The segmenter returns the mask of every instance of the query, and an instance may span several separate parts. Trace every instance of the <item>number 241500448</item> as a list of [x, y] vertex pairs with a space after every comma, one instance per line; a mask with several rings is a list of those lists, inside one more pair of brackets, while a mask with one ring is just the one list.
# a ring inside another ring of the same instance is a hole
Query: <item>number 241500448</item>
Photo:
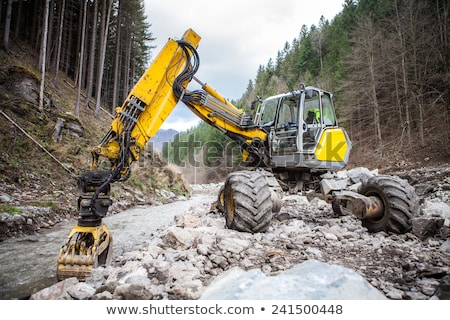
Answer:
[[300, 304], [296, 305], [284, 304], [282, 305], [272, 305], [272, 314], [343, 314], [343, 309], [342, 305], [326, 305], [306, 304], [302, 305]]

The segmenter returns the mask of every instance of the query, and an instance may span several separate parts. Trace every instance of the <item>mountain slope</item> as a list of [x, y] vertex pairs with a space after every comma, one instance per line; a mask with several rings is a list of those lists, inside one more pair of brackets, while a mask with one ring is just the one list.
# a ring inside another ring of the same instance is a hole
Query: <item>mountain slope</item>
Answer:
[[165, 143], [169, 143], [169, 142], [173, 141], [174, 137], [179, 133], [177, 130], [171, 129], [160, 129], [157, 133], [150, 141], [153, 147], [153, 149], [161, 153], [162, 150]]

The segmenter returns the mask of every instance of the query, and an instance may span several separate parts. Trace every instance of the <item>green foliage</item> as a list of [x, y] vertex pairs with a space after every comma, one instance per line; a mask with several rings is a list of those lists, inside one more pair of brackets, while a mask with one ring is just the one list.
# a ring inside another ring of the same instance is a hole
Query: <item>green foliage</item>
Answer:
[[0, 212], [6, 212], [13, 215], [16, 214], [20, 214], [22, 213], [22, 209], [11, 205], [5, 204], [0, 204]]
[[42, 207], [48, 207], [54, 210], [58, 209], [58, 204], [56, 203], [52, 200], [44, 200], [40, 202], [36, 205]]
[[198, 162], [200, 157], [202, 158], [202, 163], [206, 166], [215, 166], [226, 154], [231, 152], [231, 148], [229, 147], [232, 141], [220, 131], [204, 122], [202, 122], [197, 126], [192, 128], [175, 136], [173, 141], [163, 147], [162, 155], [172, 163], [178, 166], [184, 167], [188, 165], [192, 165]]
[[129, 178], [127, 182], [132, 186], [133, 186], [139, 189], [139, 190], [144, 191], [145, 188], [143, 182], [134, 174], [132, 174], [130, 178]]

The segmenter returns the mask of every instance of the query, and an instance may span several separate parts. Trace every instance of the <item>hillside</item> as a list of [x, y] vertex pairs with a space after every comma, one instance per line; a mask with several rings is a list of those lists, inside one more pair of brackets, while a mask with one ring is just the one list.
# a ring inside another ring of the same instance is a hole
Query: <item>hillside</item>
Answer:
[[[81, 172], [89, 170], [91, 161], [90, 148], [98, 144], [108, 129], [113, 116], [103, 109], [99, 116], [95, 119], [92, 109], [81, 103], [79, 119], [74, 116], [77, 94], [76, 87], [72, 80], [60, 73], [58, 81], [54, 81], [54, 76], [50, 70], [46, 75], [44, 111], [39, 111], [38, 102], [40, 79], [37, 64], [38, 58], [29, 51], [26, 44], [17, 42], [12, 44], [8, 52], [0, 51], [0, 173], [1, 180], [0, 189], [1, 240], [22, 233], [31, 233], [40, 228], [52, 225], [64, 219], [77, 216], [76, 208], [77, 190], [76, 178]], [[180, 196], [185, 197], [189, 196], [189, 188], [180, 175], [172, 169], [149, 147], [143, 153], [128, 182], [112, 185], [113, 212], [132, 206], [157, 204], [173, 200]], [[62, 124], [59, 140], [54, 136], [57, 126]]]

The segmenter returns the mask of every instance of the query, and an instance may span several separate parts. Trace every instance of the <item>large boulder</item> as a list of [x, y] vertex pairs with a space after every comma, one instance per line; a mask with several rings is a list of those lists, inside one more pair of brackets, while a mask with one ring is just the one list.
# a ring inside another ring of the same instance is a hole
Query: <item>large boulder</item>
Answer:
[[205, 300], [327, 300], [378, 300], [387, 299], [381, 292], [372, 286], [361, 276], [350, 269], [341, 266], [328, 264], [315, 260], [308, 260], [276, 276], [267, 276], [259, 269], [245, 271], [237, 267], [231, 269], [217, 277], [205, 290], [200, 299]]

